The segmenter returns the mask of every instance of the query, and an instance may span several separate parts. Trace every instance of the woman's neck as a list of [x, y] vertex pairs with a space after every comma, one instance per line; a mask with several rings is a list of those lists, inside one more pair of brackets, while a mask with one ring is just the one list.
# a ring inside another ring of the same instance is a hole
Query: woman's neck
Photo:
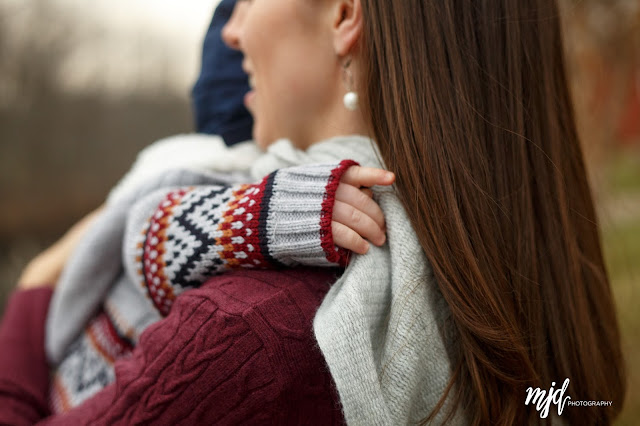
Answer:
[[364, 119], [361, 105], [354, 111], [348, 110], [343, 103], [342, 99], [346, 91], [341, 86], [336, 88], [332, 97], [332, 101], [327, 103], [327, 108], [310, 124], [306, 133], [307, 137], [291, 142], [299, 149], [305, 150], [310, 146], [314, 144], [337, 136], [352, 135], [362, 135], [367, 137], [371, 137], [371, 133]]

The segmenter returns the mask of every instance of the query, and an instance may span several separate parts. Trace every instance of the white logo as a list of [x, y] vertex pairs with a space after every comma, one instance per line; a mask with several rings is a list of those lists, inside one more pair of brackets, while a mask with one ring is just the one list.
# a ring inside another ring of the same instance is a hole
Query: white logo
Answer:
[[565, 405], [572, 398], [569, 396], [564, 396], [570, 382], [569, 378], [566, 378], [561, 388], [555, 389], [556, 382], [553, 382], [548, 392], [539, 388], [534, 389], [531, 387], [527, 388], [527, 396], [525, 401], [525, 405], [534, 404], [542, 419], [547, 418], [548, 416], [551, 403], [557, 404], [558, 415], [561, 415], [564, 409]]

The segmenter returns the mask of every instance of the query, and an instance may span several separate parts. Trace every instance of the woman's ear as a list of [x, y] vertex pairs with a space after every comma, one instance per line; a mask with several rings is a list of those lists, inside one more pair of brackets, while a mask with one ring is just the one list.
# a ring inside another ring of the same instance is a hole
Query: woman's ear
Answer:
[[334, 34], [334, 47], [335, 51], [338, 56], [345, 56], [353, 51], [354, 47], [361, 36], [363, 26], [361, 4], [360, 0], [336, 0], [334, 8], [334, 22], [333, 26]]

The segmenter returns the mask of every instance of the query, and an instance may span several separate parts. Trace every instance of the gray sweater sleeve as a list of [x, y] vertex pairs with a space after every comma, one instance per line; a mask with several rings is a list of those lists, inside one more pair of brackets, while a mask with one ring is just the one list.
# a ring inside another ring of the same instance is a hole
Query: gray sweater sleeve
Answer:
[[224, 176], [207, 173], [198, 173], [180, 169], [168, 171], [128, 187], [126, 191], [121, 191], [120, 196], [109, 200], [102, 212], [84, 235], [65, 266], [51, 301], [46, 326], [45, 347], [49, 361], [54, 365], [61, 360], [64, 352], [96, 311], [111, 287], [121, 274], [123, 269], [121, 250], [128, 215], [136, 201], [148, 194], [178, 185], [200, 185], [224, 182]]

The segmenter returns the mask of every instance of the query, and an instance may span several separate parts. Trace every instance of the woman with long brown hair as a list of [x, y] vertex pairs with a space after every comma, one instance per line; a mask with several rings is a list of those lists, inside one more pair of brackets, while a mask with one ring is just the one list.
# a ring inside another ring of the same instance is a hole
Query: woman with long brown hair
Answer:
[[574, 400], [613, 400], [611, 408], [573, 408], [564, 414], [572, 424], [607, 424], [620, 412], [624, 394], [624, 371], [614, 307], [602, 253], [599, 230], [575, 124], [566, 77], [558, 11], [555, 1], [461, 1], [363, 2], [364, 25], [363, 44], [365, 105], [372, 105], [368, 117], [387, 167], [396, 173], [398, 193], [434, 272], [438, 285], [451, 311], [456, 343], [452, 392], [475, 423], [523, 424], [536, 414], [513, 395], [524, 395], [527, 386], [546, 388], [569, 377]]
[[573, 424], [608, 424], [620, 411], [624, 396], [624, 370], [615, 312], [602, 252], [599, 229], [579, 141], [566, 77], [558, 8], [554, 0], [420, 1], [384, 2], [363, 0], [363, 92], [367, 115], [386, 165], [397, 175], [397, 191], [433, 270], [438, 286], [451, 312], [451, 332], [455, 334], [454, 373], [449, 390], [475, 423], [522, 424], [537, 416], [533, 407], [524, 407], [523, 396], [528, 387], [545, 389], [569, 377], [573, 400], [613, 401], [611, 408], [568, 408], [563, 415]]
[[[383, 166], [397, 175], [394, 189], [373, 188], [387, 223], [387, 243], [353, 259], [326, 295], [315, 271], [293, 275], [280, 271], [232, 274], [178, 297], [169, 315], [142, 338], [131, 359], [120, 361], [115, 384], [75, 413], [100, 413], [101, 419], [157, 420], [182, 410], [195, 419], [230, 424], [241, 419], [258, 422], [301, 423], [307, 412], [313, 424], [346, 421], [351, 424], [463, 423], [468, 424], [530, 424], [558, 418], [572, 424], [610, 424], [621, 409], [625, 388], [619, 333], [600, 242], [599, 230], [575, 125], [566, 78], [556, 0], [400, 0], [240, 0], [223, 36], [229, 45], [243, 51], [252, 89], [244, 98], [255, 119], [253, 138], [268, 151], [255, 169], [267, 173], [274, 166], [351, 158], [366, 166]], [[188, 362], [199, 374], [167, 378], [173, 358], [162, 355], [178, 344], [159, 331], [168, 324], [175, 337], [205, 329], [192, 340], [202, 355]], [[235, 364], [249, 349], [231, 354], [233, 345], [211, 338], [247, 325], [263, 345], [248, 346], [255, 356], [239, 367]], [[233, 392], [215, 384], [219, 375], [235, 379], [239, 371], [254, 366], [260, 380], [252, 383], [244, 372]], [[314, 340], [301, 331], [305, 322], [314, 314]], [[605, 406], [575, 406], [576, 401], [608, 401]], [[341, 407], [339, 416], [328, 402], [337, 397]], [[325, 362], [338, 394], [327, 384]], [[238, 398], [233, 403], [215, 404], [216, 398]], [[322, 362], [310, 355], [320, 347]], [[144, 408], [128, 406], [134, 398]], [[182, 402], [177, 408], [167, 394]], [[171, 379], [172, 386], [155, 385]]]

